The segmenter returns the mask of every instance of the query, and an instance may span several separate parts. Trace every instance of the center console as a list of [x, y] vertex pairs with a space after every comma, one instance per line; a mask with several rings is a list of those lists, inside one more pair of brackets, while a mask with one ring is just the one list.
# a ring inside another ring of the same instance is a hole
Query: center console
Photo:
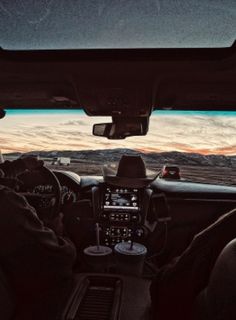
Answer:
[[146, 188], [139, 188], [122, 187], [110, 185], [103, 183], [99, 189], [97, 197], [98, 197], [97, 203], [99, 222], [101, 229], [101, 241], [103, 245], [114, 247], [117, 243], [126, 241], [131, 242], [131, 240], [137, 239], [141, 240], [145, 235], [144, 221], [147, 213], [148, 203], [150, 196], [151, 190]]
[[88, 319], [93, 319], [128, 320], [132, 319], [139, 320], [146, 320], [150, 319], [150, 311], [151, 301], [149, 292], [150, 284], [149, 280], [114, 274], [100, 274], [80, 273], [75, 275], [72, 289], [60, 319], [65, 320]]

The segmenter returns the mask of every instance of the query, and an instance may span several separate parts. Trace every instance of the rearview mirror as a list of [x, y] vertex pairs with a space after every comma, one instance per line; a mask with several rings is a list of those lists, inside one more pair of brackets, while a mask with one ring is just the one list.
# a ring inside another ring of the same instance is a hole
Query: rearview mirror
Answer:
[[127, 137], [131, 136], [135, 136], [146, 135], [148, 128], [149, 118], [144, 117], [142, 118], [123, 118], [113, 119], [113, 122], [109, 123], [105, 123], [95, 124], [93, 126], [93, 135], [106, 137], [109, 139], [124, 139]]

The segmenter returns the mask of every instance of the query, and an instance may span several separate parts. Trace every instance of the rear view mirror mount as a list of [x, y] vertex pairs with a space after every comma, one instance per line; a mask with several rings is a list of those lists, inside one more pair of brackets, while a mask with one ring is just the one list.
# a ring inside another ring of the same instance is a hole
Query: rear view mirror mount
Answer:
[[93, 135], [106, 137], [109, 139], [125, 139], [126, 137], [133, 136], [137, 136], [146, 135], [148, 130], [149, 122], [149, 117], [137, 117], [133, 118], [121, 117], [113, 117], [113, 122], [109, 123], [104, 123], [94, 124], [93, 129]]

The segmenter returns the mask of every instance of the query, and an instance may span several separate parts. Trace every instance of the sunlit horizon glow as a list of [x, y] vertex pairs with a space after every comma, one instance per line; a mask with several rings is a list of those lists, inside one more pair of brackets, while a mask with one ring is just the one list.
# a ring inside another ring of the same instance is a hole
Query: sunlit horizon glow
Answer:
[[110, 140], [92, 135], [92, 125], [95, 123], [106, 122], [110, 122], [111, 118], [101, 117], [90, 117], [80, 110], [7, 110], [7, 116], [0, 120], [0, 149], [3, 153], [41, 151], [52, 151], [73, 150], [71, 151], [106, 149], [121, 148], [135, 149], [135, 150], [146, 153], [153, 152], [165, 152], [174, 151], [190, 153], [229, 155], [236, 155], [236, 112], [195, 112], [157, 111], [151, 116], [149, 132], [146, 136], [132, 137], [122, 140]]

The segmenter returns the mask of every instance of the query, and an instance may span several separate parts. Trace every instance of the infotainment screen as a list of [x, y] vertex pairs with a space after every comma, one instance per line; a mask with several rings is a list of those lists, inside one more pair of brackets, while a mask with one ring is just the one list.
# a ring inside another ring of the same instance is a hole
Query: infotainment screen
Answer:
[[139, 193], [138, 189], [132, 188], [124, 188], [111, 186], [107, 186], [105, 187], [103, 208], [109, 210], [107, 209], [130, 210], [139, 210]]

